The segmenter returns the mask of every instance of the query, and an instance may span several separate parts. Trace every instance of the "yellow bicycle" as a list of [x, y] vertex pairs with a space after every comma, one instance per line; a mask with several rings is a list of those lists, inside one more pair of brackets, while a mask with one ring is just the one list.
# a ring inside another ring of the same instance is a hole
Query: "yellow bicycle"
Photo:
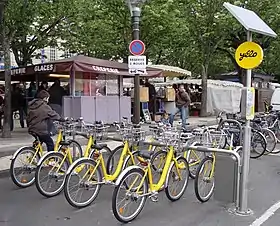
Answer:
[[[43, 155], [43, 148], [41, 143], [39, 140], [38, 136], [34, 134], [31, 134], [35, 139], [32, 146], [26, 146], [22, 147], [16, 151], [13, 155], [11, 159], [10, 170], [10, 175], [12, 179], [12, 180], [18, 187], [25, 188], [31, 186], [35, 181], [35, 173], [37, 165], [38, 162]], [[55, 152], [60, 150], [61, 142], [62, 142], [66, 139], [65, 136], [64, 129], [60, 129], [57, 137], [54, 149]], [[76, 142], [71, 140], [69, 142], [71, 143]], [[19, 174], [18, 176], [18, 172], [19, 170]]]
[[[153, 152], [140, 151], [139, 154], [144, 160], [142, 163], [142, 167], [138, 166], [131, 166], [125, 169], [118, 178], [116, 182], [116, 186], [113, 193], [112, 202], [112, 207], [115, 218], [123, 223], [127, 223], [135, 219], [139, 215], [143, 208], [148, 196], [154, 202], [158, 201], [158, 194], [162, 189], [163, 185], [167, 198], [172, 201], [175, 201], [181, 198], [188, 184], [189, 172], [189, 168], [187, 160], [181, 156], [177, 156], [177, 152], [175, 150], [173, 145], [169, 145], [167, 149], [167, 154], [165, 164], [162, 173], [158, 182], [154, 183], [152, 170]], [[164, 146], [161, 144], [157, 143], [153, 143], [152, 146]], [[173, 189], [173, 186], [180, 184], [179, 189]], [[128, 204], [135, 204], [135, 208], [131, 209]], [[127, 210], [130, 210], [128, 214], [126, 214]]]
[[[82, 156], [89, 157], [91, 153], [91, 150], [95, 148], [96, 141], [93, 135], [86, 136], [88, 135], [84, 133], [77, 132], [75, 133], [85, 136], [88, 140], [87, 146], [84, 155], [81, 147], [81, 154], [79, 150], [77, 155], [75, 155], [75, 150], [71, 149], [70, 144], [71, 141], [67, 141], [61, 142], [61, 151], [57, 152], [49, 152], [41, 158], [38, 164], [36, 171], [35, 178], [35, 182], [37, 189], [43, 196], [48, 197], [52, 197], [58, 195], [62, 191], [64, 184], [66, 171], [75, 160], [81, 158]], [[109, 154], [112, 152], [108, 147], [104, 146], [101, 148]]]
[[[137, 153], [130, 149], [130, 139], [127, 137], [134, 138], [139, 138], [143, 132], [136, 130], [140, 129], [139, 127], [135, 128], [135, 129], [128, 130], [124, 136], [124, 145], [116, 149], [122, 148], [118, 162], [116, 168], [113, 173], [111, 170], [113, 168], [109, 165], [113, 162], [108, 160], [107, 167], [104, 158], [102, 150], [105, 146], [103, 145], [96, 145], [93, 152], [92, 157], [85, 157], [75, 161], [71, 167], [67, 170], [64, 189], [64, 193], [67, 201], [74, 207], [79, 208], [85, 207], [91, 204], [97, 197], [102, 184], [114, 184], [114, 182], [118, 177], [125, 167], [132, 165], [135, 165], [135, 161], [134, 154]], [[112, 152], [112, 155], [110, 157], [116, 153], [117, 152]], [[86, 195], [83, 199], [82, 195]]]

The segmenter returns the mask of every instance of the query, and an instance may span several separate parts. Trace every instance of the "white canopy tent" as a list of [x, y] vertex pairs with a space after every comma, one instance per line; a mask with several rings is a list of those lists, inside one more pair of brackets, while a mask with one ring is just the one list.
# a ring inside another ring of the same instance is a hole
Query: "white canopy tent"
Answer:
[[191, 77], [191, 72], [187, 70], [177, 67], [165, 65], [149, 65], [149, 67], [162, 70], [163, 72], [164, 77], [174, 77], [187, 76]]

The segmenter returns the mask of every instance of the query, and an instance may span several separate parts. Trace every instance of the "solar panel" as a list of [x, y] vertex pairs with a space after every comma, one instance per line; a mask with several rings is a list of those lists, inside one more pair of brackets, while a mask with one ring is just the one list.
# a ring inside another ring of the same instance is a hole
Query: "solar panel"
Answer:
[[226, 2], [222, 5], [245, 27], [246, 30], [264, 35], [273, 37], [277, 37], [277, 34], [253, 11], [240, 7], [233, 5], [229, 3]]

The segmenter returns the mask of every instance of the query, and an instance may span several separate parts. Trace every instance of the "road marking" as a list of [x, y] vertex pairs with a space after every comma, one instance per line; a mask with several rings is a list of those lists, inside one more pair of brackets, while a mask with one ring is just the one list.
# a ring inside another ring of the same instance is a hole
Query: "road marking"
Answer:
[[251, 224], [249, 225], [252, 226], [260, 226], [268, 220], [280, 207], [280, 201], [276, 203], [267, 210], [266, 211], [262, 216], [257, 219]]

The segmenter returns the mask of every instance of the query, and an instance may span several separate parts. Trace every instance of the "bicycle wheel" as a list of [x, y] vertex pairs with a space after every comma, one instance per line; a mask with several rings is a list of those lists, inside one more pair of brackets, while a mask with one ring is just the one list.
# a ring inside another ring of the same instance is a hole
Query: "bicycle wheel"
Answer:
[[[35, 181], [35, 173], [37, 165], [38, 162], [40, 158], [40, 154], [38, 152], [36, 155], [36, 151], [35, 148], [31, 147], [23, 147], [16, 155], [12, 160], [10, 166], [10, 175], [12, 179], [12, 180], [17, 186], [21, 188], [25, 188], [31, 186]], [[19, 170], [20, 176], [17, 175]]]
[[[167, 187], [165, 188], [165, 192], [168, 199], [172, 201], [176, 201], [180, 199], [184, 193], [186, 189], [188, 184], [189, 174], [189, 168], [188, 161], [183, 157], [179, 157], [177, 158], [178, 168], [175, 163], [175, 162], [171, 165], [167, 178]], [[173, 186], [175, 186], [175, 189], [172, 189]]]
[[213, 162], [213, 158], [208, 156], [202, 160], [197, 170], [197, 174], [194, 182], [195, 194], [197, 198], [200, 202], [206, 202], [210, 199], [213, 194], [215, 182], [214, 179], [214, 174], [213, 169], [214, 171]]
[[250, 154], [250, 158], [256, 159], [260, 157], [264, 154], [266, 150], [266, 146], [267, 144], [266, 140], [264, 136], [261, 132], [257, 131], [253, 131], [252, 134], [251, 141]]
[[[160, 150], [154, 154], [151, 159], [151, 167], [153, 171], [153, 183], [158, 183], [158, 182], [160, 179], [166, 161], [167, 151], [165, 150]], [[164, 186], [163, 185], [162, 190], [164, 189]]]
[[[99, 149], [100, 154], [102, 152], [103, 157], [105, 164], [108, 162], [109, 157], [110, 157], [112, 152], [110, 148], [108, 147], [103, 147], [100, 151]], [[94, 148], [90, 153], [89, 156], [84, 156], [89, 158], [91, 159], [95, 159], [95, 156], [94, 155], [96, 151]]]
[[[116, 219], [122, 223], [126, 223], [130, 222], [136, 218], [141, 212], [145, 204], [147, 198], [146, 194], [148, 193], [148, 182], [146, 178], [144, 180], [142, 184], [140, 183], [143, 179], [144, 175], [144, 171], [139, 168], [133, 168], [126, 173], [121, 179], [119, 184], [115, 188], [113, 192], [112, 201], [112, 207], [113, 213]], [[130, 203], [133, 208], [133, 204], [136, 204], [136, 207], [130, 212], [126, 214], [126, 210], [130, 211]], [[126, 190], [126, 185], [131, 185], [131, 191]], [[138, 193], [135, 192], [138, 191]], [[123, 196], [122, 194], [123, 191]]]
[[[78, 159], [82, 157], [83, 157], [83, 151], [81, 146], [77, 141], [73, 140], [68, 140], [64, 142], [67, 143], [66, 147], [69, 148], [70, 152], [70, 153], [72, 157], [73, 162]], [[60, 147], [58, 151], [59, 153], [62, 149], [63, 145], [61, 146]]]
[[111, 152], [110, 156], [109, 156], [107, 161], [106, 168], [108, 174], [113, 174], [114, 171], [115, 173], [116, 167], [115, 163], [116, 164], [117, 164], [124, 147], [124, 145], [122, 145], [117, 147], [112, 151]]
[[199, 165], [201, 161], [201, 160], [205, 158], [205, 153], [201, 152], [198, 152], [193, 150], [189, 150], [188, 149], [186, 158], [189, 164], [190, 177], [193, 179], [195, 179], [197, 170]]
[[35, 182], [37, 189], [43, 196], [48, 197], [52, 197], [57, 195], [62, 191], [64, 184], [65, 179], [65, 175], [69, 166], [69, 163], [67, 158], [65, 158], [64, 154], [60, 152], [49, 152], [41, 159], [39, 164], [37, 167], [35, 177]]
[[273, 153], [275, 149], [277, 141], [276, 137], [273, 131], [269, 129], [264, 129], [261, 131], [265, 138], [267, 142], [266, 149], [265, 155], [266, 154]]
[[[80, 159], [73, 163], [73, 164], [67, 173], [65, 180], [64, 193], [65, 197], [69, 204], [76, 208], [82, 208], [87, 206], [91, 204], [97, 197], [101, 187], [102, 175], [99, 167], [96, 169], [96, 163], [93, 159], [88, 158], [84, 159]], [[83, 199], [82, 197], [85, 193], [85, 197]], [[95, 171], [92, 170], [95, 169]]]

